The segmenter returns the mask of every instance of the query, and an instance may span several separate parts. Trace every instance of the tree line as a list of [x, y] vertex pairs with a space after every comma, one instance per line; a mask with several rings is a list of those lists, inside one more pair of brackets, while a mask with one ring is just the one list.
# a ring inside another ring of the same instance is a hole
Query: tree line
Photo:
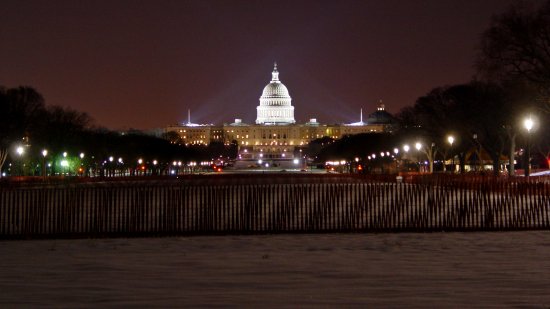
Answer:
[[[0, 171], [7, 171], [10, 162], [15, 169], [10, 169], [12, 174], [41, 175], [45, 164], [49, 164], [47, 174], [54, 175], [62, 171], [61, 161], [66, 160], [69, 164], [75, 160], [85, 168], [81, 173], [86, 173], [91, 167], [99, 170], [111, 168], [120, 161], [125, 162], [127, 167], [137, 167], [140, 158], [144, 161], [141, 165], [153, 165], [154, 160], [158, 174], [165, 171], [173, 161], [188, 162], [194, 160], [209, 160], [213, 156], [226, 156], [231, 154], [231, 148], [224, 145], [213, 144], [208, 147], [189, 147], [170, 139], [170, 136], [156, 137], [136, 131], [127, 133], [117, 132], [94, 126], [92, 119], [85, 113], [68, 108], [52, 105], [46, 105], [43, 96], [33, 88], [25, 86], [10, 88], [0, 87]], [[74, 172], [76, 166], [69, 167]]]

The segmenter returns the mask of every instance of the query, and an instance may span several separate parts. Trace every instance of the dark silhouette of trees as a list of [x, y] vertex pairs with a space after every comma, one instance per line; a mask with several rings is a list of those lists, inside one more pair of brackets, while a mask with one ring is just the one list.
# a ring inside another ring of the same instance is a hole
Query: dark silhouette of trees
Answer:
[[[498, 174], [501, 158], [505, 152], [513, 163], [516, 139], [519, 128], [518, 114], [517, 110], [523, 106], [521, 102], [525, 97], [520, 87], [504, 87], [498, 84], [474, 81], [466, 84], [435, 88], [426, 95], [418, 99], [414, 106], [405, 108], [398, 116], [402, 123], [402, 134], [423, 140], [425, 145], [423, 149], [432, 165], [438, 154], [458, 155], [462, 172], [464, 166], [467, 152], [473, 152], [479, 161], [482, 149], [491, 157], [494, 172]], [[451, 135], [456, 139], [452, 146], [448, 144], [447, 139]], [[443, 160], [448, 156], [444, 155]]]
[[[528, 114], [537, 115], [539, 126], [542, 129], [550, 112], [550, 0], [536, 6], [531, 2], [522, 1], [515, 4], [502, 14], [494, 16], [490, 27], [483, 34], [477, 62], [478, 77], [500, 83], [507, 91], [507, 97], [516, 104], [507, 105], [508, 121], [502, 126], [510, 143], [508, 149], [510, 160], [513, 161], [516, 147], [516, 139], [525, 135], [525, 130], [521, 122]], [[548, 136], [542, 132], [535, 133], [539, 138], [532, 140], [539, 153], [549, 154], [543, 150], [548, 143]], [[526, 140], [519, 140], [525, 144]], [[510, 170], [513, 174], [513, 165]]]
[[480, 77], [486, 80], [508, 82], [523, 81], [533, 86], [537, 91], [539, 96], [537, 102], [540, 106], [550, 112], [550, 52], [550, 1], [545, 1], [541, 6], [536, 6], [531, 2], [522, 1], [515, 4], [502, 14], [494, 16], [490, 27], [483, 34], [477, 62], [477, 66]]
[[[462, 125], [458, 125], [461, 121], [461, 115], [457, 114], [457, 101], [451, 93], [458, 90], [451, 87], [440, 87], [432, 89], [428, 94], [417, 99], [416, 103], [412, 106], [403, 108], [397, 116], [401, 123], [401, 130], [399, 133], [404, 141], [409, 141], [411, 148], [415, 145], [411, 143], [422, 142], [422, 150], [428, 160], [431, 173], [433, 170], [433, 164], [438, 153], [447, 153], [445, 138], [450, 134], [457, 135], [463, 135], [457, 130], [465, 127]], [[453, 150], [456, 152], [459, 148], [455, 146]]]
[[[547, 128], [550, 128], [550, 113], [543, 114], [538, 114], [538, 122], [534, 128], [533, 132], [529, 133], [532, 135], [530, 140], [531, 142], [536, 141], [532, 145], [532, 152], [533, 160], [534, 164], [550, 168], [550, 130]], [[521, 135], [524, 139], [524, 144], [527, 144], [526, 138], [527, 132]]]
[[[425, 147], [425, 152], [431, 164], [438, 152], [445, 158], [448, 151], [459, 156], [461, 169], [463, 171], [467, 153], [474, 153], [476, 160], [480, 160], [482, 150], [491, 157], [494, 172], [498, 174], [501, 158], [505, 153], [510, 159], [509, 172], [513, 176], [517, 139], [524, 134], [522, 119], [529, 113], [534, 113], [544, 109], [550, 112], [550, 1], [546, 1], [542, 6], [535, 6], [528, 2], [517, 2], [508, 11], [494, 17], [490, 27], [482, 36], [481, 46], [476, 65], [479, 79], [465, 84], [435, 88], [426, 95], [419, 98], [413, 106], [404, 108], [398, 115], [403, 130], [399, 134], [412, 136], [416, 135], [425, 140], [428, 146], [431, 142], [434, 147]], [[445, 141], [449, 134], [455, 138], [452, 148]], [[540, 150], [544, 148], [544, 141], [538, 140]]]
[[238, 151], [238, 146], [236, 142], [226, 145], [220, 141], [212, 141], [207, 147], [203, 147], [203, 152], [200, 158], [204, 158], [206, 160], [218, 158], [218, 157], [227, 158], [231, 160], [236, 159]]
[[84, 146], [89, 142], [88, 133], [91, 128], [92, 120], [86, 113], [82, 113], [71, 109], [58, 106], [47, 106], [39, 122], [35, 123], [35, 128], [29, 135], [35, 149], [47, 149], [52, 153], [67, 151], [74, 153], [83, 151], [86, 147]]
[[329, 137], [323, 137], [314, 140], [310, 142], [304, 150], [304, 154], [313, 159], [317, 158], [323, 149], [335, 141], [333, 139]]
[[73, 157], [77, 157], [83, 152], [83, 157], [80, 162], [89, 168], [104, 169], [106, 160], [111, 156], [123, 159], [125, 168], [131, 170], [137, 167], [138, 159], [153, 161], [157, 160], [158, 166], [157, 171], [166, 170], [169, 163], [173, 160], [189, 160], [201, 157], [199, 152], [164, 139], [135, 132], [128, 134], [123, 134], [103, 129], [94, 128], [92, 120], [87, 114], [59, 106], [46, 106], [43, 97], [34, 89], [30, 87], [6, 88], [0, 86], [0, 171], [16, 144], [27, 144], [28, 150], [23, 157], [29, 167], [28, 174], [41, 174], [39, 166], [46, 163], [41, 153], [42, 149], [48, 149], [48, 160], [51, 164], [51, 174], [55, 174], [61, 159], [60, 153], [66, 152]]
[[[513, 106], [512, 102], [507, 100], [505, 92], [503, 88], [496, 84], [477, 82], [473, 82], [465, 86], [458, 88], [450, 88], [451, 94], [458, 104], [456, 112], [459, 114], [459, 123], [455, 122], [455, 130], [460, 132], [469, 140], [470, 144], [476, 155], [477, 161], [482, 160], [482, 155], [481, 151], [484, 150], [490, 157], [493, 163], [493, 171], [497, 176], [500, 169], [500, 162], [505, 149], [509, 142], [503, 128], [511, 123], [513, 117], [510, 111]], [[463, 124], [461, 129], [460, 122]]]
[[0, 86], [0, 171], [8, 156], [11, 147], [13, 147], [15, 142], [21, 142], [32, 132], [37, 128], [37, 124], [41, 121], [45, 114], [44, 99], [37, 91], [30, 87], [22, 87], [7, 89]]
[[183, 144], [184, 142], [180, 135], [177, 132], [173, 131], [167, 131], [169, 132], [164, 132], [161, 137], [167, 140], [173, 144]]
[[[338, 140], [326, 143], [324, 147], [318, 151], [317, 156], [319, 161], [322, 162], [336, 158], [351, 160], [355, 157], [360, 157], [364, 158], [373, 153], [378, 153], [382, 151], [391, 151], [398, 143], [394, 135], [382, 133], [364, 133], [366, 134], [361, 134], [345, 136]], [[328, 139], [324, 139], [323, 140], [328, 141]]]

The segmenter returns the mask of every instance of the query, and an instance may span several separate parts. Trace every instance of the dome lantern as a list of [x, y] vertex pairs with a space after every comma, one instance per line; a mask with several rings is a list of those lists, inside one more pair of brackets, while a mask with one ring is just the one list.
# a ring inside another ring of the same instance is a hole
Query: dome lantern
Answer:
[[279, 82], [279, 76], [278, 78], [279, 73], [277, 69], [277, 64], [278, 63], [274, 62], [274, 68], [272, 74], [272, 82]]

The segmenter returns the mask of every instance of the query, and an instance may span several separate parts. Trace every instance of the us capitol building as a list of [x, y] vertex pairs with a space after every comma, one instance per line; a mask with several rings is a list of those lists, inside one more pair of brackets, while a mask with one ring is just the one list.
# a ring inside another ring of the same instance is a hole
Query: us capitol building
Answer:
[[392, 131], [395, 123], [394, 118], [384, 110], [384, 106], [381, 102], [376, 111], [370, 115], [364, 123], [361, 111], [361, 120], [355, 123], [330, 125], [318, 123], [316, 119], [310, 119], [306, 124], [296, 124], [294, 116], [294, 107], [287, 87], [280, 81], [276, 63], [275, 62], [271, 81], [264, 88], [257, 107], [257, 116], [255, 124], [247, 124], [236, 118], [233, 123], [220, 125], [202, 125], [190, 123], [190, 115], [187, 123], [167, 127], [165, 132], [177, 132], [185, 145], [207, 145], [212, 142], [222, 142], [227, 145], [233, 142], [238, 143], [238, 159], [236, 164], [242, 167], [265, 163], [283, 167], [299, 164], [302, 160], [301, 149], [305, 147], [313, 140], [325, 137], [339, 140], [342, 136], [364, 133], [375, 133]]

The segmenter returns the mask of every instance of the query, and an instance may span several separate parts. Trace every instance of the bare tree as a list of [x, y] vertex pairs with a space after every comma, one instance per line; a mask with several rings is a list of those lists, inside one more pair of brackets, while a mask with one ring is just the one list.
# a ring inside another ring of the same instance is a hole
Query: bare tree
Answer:
[[43, 97], [37, 91], [30, 87], [22, 87], [7, 89], [0, 86], [0, 171], [3, 166], [8, 156], [10, 147], [14, 142], [19, 141], [30, 131], [32, 126], [39, 121], [40, 116], [45, 110]]
[[[409, 123], [408, 128], [413, 128], [419, 139], [425, 141], [422, 150], [426, 155], [430, 166], [430, 171], [433, 171], [433, 164], [438, 153], [447, 154], [443, 150], [449, 147], [447, 137], [452, 134], [456, 141], [452, 148], [453, 153], [458, 154], [462, 166], [467, 152], [474, 148], [479, 159], [481, 147], [490, 154], [493, 164], [493, 169], [497, 174], [500, 167], [500, 160], [508, 142], [505, 127], [513, 122], [513, 110], [517, 104], [509, 94], [498, 84], [478, 82], [472, 82], [467, 84], [436, 88], [424, 96], [419, 98], [412, 108], [407, 108], [400, 114], [400, 118]], [[511, 140], [515, 142], [515, 135]]]
[[482, 35], [480, 50], [476, 64], [480, 78], [488, 80], [507, 82], [521, 80], [527, 82], [535, 87], [539, 95], [537, 102], [541, 108], [550, 112], [550, 0], [539, 6], [534, 5], [533, 2], [522, 1], [516, 3], [501, 15], [494, 16], [490, 27]]

